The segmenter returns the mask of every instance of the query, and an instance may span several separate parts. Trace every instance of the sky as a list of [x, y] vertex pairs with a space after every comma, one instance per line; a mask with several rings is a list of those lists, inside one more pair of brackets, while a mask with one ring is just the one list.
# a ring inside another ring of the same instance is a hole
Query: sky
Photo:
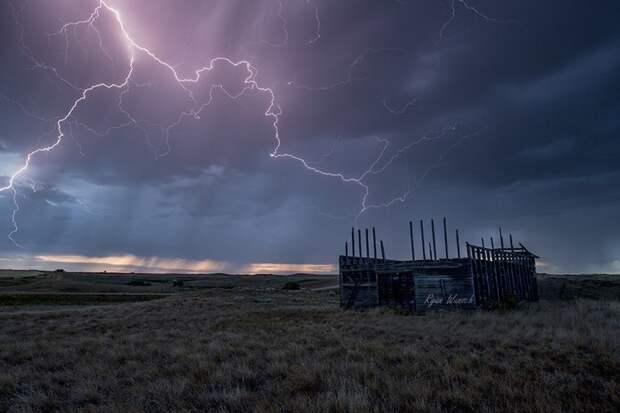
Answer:
[[455, 255], [454, 229], [459, 228], [462, 243], [497, 240], [499, 227], [540, 256], [538, 271], [571, 273], [594, 272], [620, 273], [620, 2], [601, 1], [381, 0], [105, 0], [3, 0], [0, 9], [0, 267], [107, 271], [194, 272], [334, 272], [352, 228], [375, 227], [390, 259], [409, 259], [408, 220], [448, 219], [451, 255]]

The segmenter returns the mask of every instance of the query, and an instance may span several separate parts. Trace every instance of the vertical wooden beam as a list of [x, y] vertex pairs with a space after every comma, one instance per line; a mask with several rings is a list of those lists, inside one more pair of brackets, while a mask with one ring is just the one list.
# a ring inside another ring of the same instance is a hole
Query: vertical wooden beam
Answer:
[[352, 253], [352, 257], [355, 257], [356, 252], [355, 251], [355, 231], [353, 227], [351, 230], [351, 237]]
[[515, 285], [516, 292], [518, 297], [519, 301], [525, 300], [525, 294], [524, 294], [521, 282], [515, 263], [515, 258], [514, 254], [507, 254], [509, 255], [510, 263], [510, 268]]
[[493, 272], [497, 287], [497, 304], [501, 304], [503, 295], [503, 281], [500, 275], [499, 270], [499, 264], [496, 257], [496, 253], [494, 249], [489, 253], [493, 261]]
[[358, 240], [359, 257], [361, 258], [363, 257], [362, 242], [361, 229], [358, 228], [357, 232]]
[[504, 271], [508, 281], [509, 289], [508, 295], [511, 295], [516, 297], [516, 289], [514, 284], [514, 280], [512, 279], [512, 275], [510, 271], [509, 254], [508, 254], [504, 251], [501, 252], [502, 257], [502, 261], [504, 266]]
[[511, 254], [504, 252], [503, 254], [506, 267], [506, 273], [507, 273], [510, 280], [511, 292], [511, 294], [515, 296], [518, 301], [519, 297], [519, 294], [516, 282], [512, 273], [512, 270], [510, 264], [510, 258]]
[[369, 240], [369, 230], [367, 227], [365, 230], [365, 235], [366, 251], [366, 255], [369, 260], [370, 257]]
[[426, 249], [425, 245], [424, 228], [423, 220], [420, 220], [420, 224], [421, 240], [422, 248], [423, 260], [426, 260]]
[[494, 246], [494, 242], [493, 237], [490, 238], [491, 244], [491, 249], [495, 250], [493, 249], [495, 249]]
[[484, 238], [481, 238], [482, 243], [482, 247], [485, 248], [485, 243]]
[[490, 276], [493, 280], [494, 289], [493, 292], [493, 299], [496, 303], [500, 304], [500, 286], [496, 271], [494, 259], [492, 252], [492, 250], [487, 250], [487, 257], [489, 261], [490, 269], [489, 267]]
[[348, 246], [348, 241], [345, 241], [345, 257], [349, 258], [348, 257], [349, 253]]
[[385, 260], [385, 252], [383, 240], [380, 240], [380, 247], [381, 251], [382, 259]]
[[448, 243], [447, 230], [447, 221], [445, 216], [443, 219], [443, 222], [444, 238], [445, 254], [445, 258], [448, 259], [449, 259]]
[[476, 299], [476, 304], [484, 302], [484, 296], [483, 292], [484, 282], [481, 269], [482, 261], [480, 257], [481, 249], [477, 247], [472, 247], [473, 251], [472, 268], [472, 277], [474, 284], [474, 291]]
[[498, 262], [496, 258], [496, 252], [493, 248], [489, 253], [490, 257], [492, 260], [492, 268], [493, 276], [495, 280], [497, 288], [496, 295], [496, 301], [498, 305], [502, 302], [503, 290], [502, 280], [499, 273]]
[[437, 260], [436, 244], [435, 227], [434, 223], [434, 219], [431, 219], [432, 240], [433, 252], [433, 259], [436, 260]]
[[511, 251], [512, 252], [514, 253], [514, 247], [512, 234], [509, 234], [510, 245]]
[[413, 223], [412, 221], [409, 221], [410, 242], [411, 250], [412, 261], [415, 261], [415, 255], [414, 242]]
[[430, 240], [429, 243], [429, 256], [430, 260], [434, 260], [432, 253], [432, 246]]
[[376, 233], [374, 225], [372, 228], [373, 244], [374, 255], [374, 259], [377, 259], [377, 250], [376, 237]]
[[456, 229], [456, 240], [457, 252], [457, 256], [460, 260], [461, 256], [460, 243], [459, 235], [459, 231], [460, 230]]
[[502, 232], [502, 228], [500, 226], [499, 228], [500, 243], [502, 250], [504, 247], [504, 241]]
[[345, 287], [343, 285], [343, 267], [339, 265], [339, 275], [338, 273], [339, 279], [339, 296], [340, 294], [339, 300], [339, 304], [342, 309], [343, 305], [343, 300]]
[[494, 283], [489, 273], [489, 263], [487, 255], [487, 250], [482, 248], [482, 255], [484, 270], [484, 277], [486, 281], [486, 298], [487, 302], [491, 302], [493, 298], [493, 290], [492, 290]]

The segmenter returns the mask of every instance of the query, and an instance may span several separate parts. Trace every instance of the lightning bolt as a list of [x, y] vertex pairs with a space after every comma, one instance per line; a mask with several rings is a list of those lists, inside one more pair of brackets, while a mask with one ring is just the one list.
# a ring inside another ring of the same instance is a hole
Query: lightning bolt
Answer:
[[310, 86], [305, 84], [301, 84], [296, 81], [288, 81], [288, 86], [298, 89], [301, 89], [309, 91], [327, 91], [350, 84], [357, 80], [362, 80], [366, 77], [356, 77], [354, 73], [355, 69], [371, 54], [388, 53], [393, 53], [406, 54], [410, 51], [400, 48], [386, 47], [384, 48], [369, 48], [359, 55], [349, 64], [346, 77], [344, 79], [328, 84], [316, 86]]
[[342, 139], [342, 133], [340, 133], [333, 141], [331, 146], [330, 147], [329, 151], [328, 151], [320, 156], [323, 160], [332, 156], [335, 152], [336, 148], [341, 141]]
[[[417, 180], [415, 185], [411, 186], [405, 191], [401, 195], [397, 196], [386, 202], [375, 204], [369, 204], [364, 207], [362, 211], [357, 215], [356, 219], [360, 217], [365, 212], [372, 209], [384, 208], [388, 208], [397, 203], [405, 203], [409, 197], [416, 192], [429, 174], [435, 169], [441, 166], [442, 163], [446, 156], [459, 146], [463, 144], [466, 140], [478, 135], [482, 132], [483, 128], [472, 133], [468, 134], [462, 136], [452, 144], [443, 152], [439, 156], [421, 175]], [[391, 158], [388, 164], [394, 161], [406, 151], [411, 149], [411, 144], [402, 148]], [[438, 139], [441, 137], [424, 137], [412, 144], [415, 145], [424, 140]], [[370, 172], [373, 173], [378, 173], [383, 172], [386, 168], [382, 168], [381, 170]], [[454, 130], [457, 129], [453, 126], [448, 128]]]
[[[184, 120], [189, 117], [199, 118], [202, 111], [211, 104], [214, 98], [213, 92], [218, 89], [231, 99], [238, 99], [248, 91], [253, 90], [264, 94], [269, 98], [263, 115], [271, 121], [275, 144], [270, 154], [270, 158], [293, 160], [310, 172], [326, 177], [338, 179], [343, 183], [357, 185], [362, 191], [361, 204], [356, 219], [369, 209], [389, 206], [399, 201], [404, 202], [411, 193], [411, 188], [399, 197], [382, 204], [369, 204], [370, 186], [364, 181], [370, 176], [382, 173], [400, 157], [415, 146], [425, 142], [440, 139], [445, 135], [445, 131], [433, 136], [424, 136], [401, 148], [393, 155], [385, 161], [384, 158], [391, 144], [387, 139], [376, 137], [377, 142], [382, 145], [379, 153], [369, 167], [359, 175], [351, 177], [339, 172], [324, 170], [310, 163], [300, 156], [280, 151], [282, 144], [279, 124], [282, 111], [276, 102], [276, 98], [273, 89], [259, 84], [257, 79], [258, 71], [248, 60], [235, 60], [222, 56], [212, 58], [207, 65], [194, 70], [193, 75], [188, 77], [181, 76], [174, 66], [160, 57], [152, 50], [136, 42], [125, 25], [121, 12], [110, 4], [108, 0], [97, 0], [96, 5], [89, 16], [81, 20], [66, 23], [51, 36], [64, 35], [66, 57], [69, 49], [69, 32], [74, 33], [78, 27], [87, 26], [97, 34], [99, 45], [111, 62], [112, 59], [105, 49], [103, 39], [96, 25], [97, 20], [105, 13], [113, 17], [127, 49], [128, 66], [124, 76], [119, 81], [95, 83], [85, 88], [80, 88], [63, 78], [55, 68], [37, 60], [32, 52], [23, 41], [23, 28], [17, 23], [19, 49], [33, 61], [35, 67], [53, 73], [56, 78], [70, 88], [78, 90], [79, 94], [63, 115], [54, 119], [56, 139], [50, 144], [38, 147], [27, 154], [22, 165], [11, 174], [6, 185], [0, 188], [0, 193], [8, 192], [12, 194], [14, 207], [11, 216], [13, 228], [8, 237], [16, 246], [22, 247], [13, 237], [19, 230], [16, 218], [20, 210], [17, 194], [16, 183], [30, 168], [35, 158], [41, 154], [51, 152], [62, 144], [66, 136], [66, 127], [70, 128], [72, 123], [81, 125], [94, 134], [102, 134], [73, 119], [77, 109], [88, 100], [89, 96], [100, 90], [119, 90], [119, 109], [128, 118], [125, 123], [111, 127], [102, 133], [106, 134], [115, 129], [133, 125], [141, 129], [148, 135], [146, 129], [141, 126], [142, 121], [137, 119], [123, 107], [123, 98], [131, 86], [140, 86], [133, 83], [134, 64], [139, 57], [145, 57], [167, 70], [176, 83], [196, 106], [188, 111], [182, 112], [174, 123], [165, 127], [165, 140], [169, 151], [159, 155], [164, 157], [170, 150], [169, 142], [170, 132]], [[241, 91], [233, 94], [219, 84], [210, 86], [209, 97], [206, 102], [199, 102], [193, 94], [192, 85], [198, 83], [202, 76], [212, 71], [216, 64], [226, 64], [233, 68], [242, 67], [246, 73]], [[293, 87], [310, 90], [327, 90], [348, 84], [356, 80], [354, 70], [371, 53], [408, 51], [395, 48], [383, 49], [368, 49], [360, 55], [350, 64], [347, 76], [344, 80], [327, 85], [314, 87], [288, 82]], [[315, 2], [316, 33], [310, 43], [316, 42], [320, 37], [320, 21], [318, 7]], [[281, 1], [279, 15], [282, 19], [283, 28], [286, 32], [286, 21], [282, 14], [283, 6]], [[22, 13], [11, 6], [15, 17]]]
[[403, 106], [399, 109], [395, 109], [388, 104], [387, 98], [386, 98], [382, 100], [382, 102], [383, 106], [391, 113], [397, 115], [401, 115], [405, 113], [409, 108], [410, 107], [414, 105], [418, 100], [417, 98], [413, 98], [410, 100]]
[[[315, 0], [314, 9], [315, 28], [315, 32], [314, 37], [309, 40], [307, 43], [311, 45], [317, 42], [321, 37], [321, 24], [319, 8], [317, 0]], [[311, 4], [310, 0], [307, 0], [307, 4]]]
[[456, 6], [458, 2], [463, 8], [479, 17], [480, 18], [488, 22], [497, 23], [516, 23], [516, 20], [502, 20], [491, 17], [483, 13], [476, 7], [469, 5], [466, 0], [450, 0], [450, 5], [451, 13], [449, 18], [442, 26], [439, 35], [441, 40], [445, 38], [444, 34], [449, 25], [455, 20], [456, 16]]
[[24, 105], [17, 101], [1, 93], [0, 94], [0, 98], [9, 103], [18, 107], [21, 111], [23, 113], [27, 116], [33, 119], [46, 123], [56, 122], [58, 118], [50, 118], [39, 115], [27, 109]]
[[18, 213], [20, 212], [20, 206], [17, 200], [17, 192], [15, 188], [11, 186], [10, 190], [12, 194], [13, 203], [14, 207], [11, 214], [11, 221], [13, 226], [12, 230], [8, 234], [8, 239], [16, 246], [23, 249], [23, 246], [15, 240], [13, 236], [19, 231], [19, 229], [16, 218]]
[[13, 3], [9, 0], [8, 5], [11, 11], [15, 24], [17, 44], [18, 48], [22, 54], [33, 63], [33, 68], [52, 73], [57, 80], [74, 90], [79, 91], [79, 87], [61, 76], [57, 70], [57, 69], [38, 60], [30, 48], [25, 44], [24, 37], [24, 29], [21, 23], [21, 15], [28, 5], [29, 1], [24, 1], [21, 8], [17, 9]]
[[[186, 113], [182, 113], [179, 119], [189, 115], [198, 116], [201, 110], [212, 101], [212, 89], [217, 88], [225, 91], [228, 96], [234, 99], [238, 98], [248, 90], [255, 90], [267, 94], [270, 98], [269, 104], [264, 114], [272, 120], [276, 144], [270, 156], [274, 158], [288, 158], [302, 160], [292, 155], [277, 153], [281, 145], [279, 126], [279, 119], [281, 112], [275, 101], [275, 95], [272, 89], [260, 86], [256, 79], [257, 71], [248, 60], [234, 61], [226, 57], [216, 57], [210, 60], [209, 64], [194, 71], [194, 76], [187, 78], [180, 76], [175, 67], [162, 59], [151, 50], [137, 43], [132, 37], [126, 27], [119, 10], [113, 7], [106, 0], [99, 0], [97, 5], [89, 16], [82, 20], [66, 23], [54, 35], [64, 34], [67, 44], [64, 50], [68, 50], [68, 31], [83, 25], [87, 25], [97, 32], [101, 41], [101, 37], [95, 25], [96, 20], [100, 17], [102, 12], [112, 13], [128, 49], [129, 55], [129, 67], [125, 76], [122, 81], [115, 83], [100, 83], [94, 84], [82, 90], [80, 95], [69, 108], [65, 114], [56, 121], [57, 136], [54, 142], [50, 145], [40, 147], [28, 153], [22, 166], [9, 177], [8, 184], [0, 188], [0, 193], [10, 191], [13, 195], [14, 208], [12, 214], [12, 222], [14, 227], [9, 236], [16, 246], [20, 246], [12, 236], [18, 232], [16, 217], [20, 209], [17, 199], [16, 180], [29, 169], [34, 158], [39, 154], [46, 152], [50, 152], [62, 144], [65, 136], [64, 125], [68, 123], [78, 107], [86, 100], [90, 94], [100, 89], [117, 89], [123, 91], [130, 83], [134, 68], [134, 62], [138, 53], [142, 53], [168, 70], [178, 84], [194, 102], [198, 103], [188, 85], [197, 83], [200, 79], [202, 74], [212, 71], [216, 63], [223, 62], [233, 67], [243, 66], [248, 74], [244, 81], [244, 86], [240, 93], [232, 94], [228, 92], [220, 85], [212, 86], [209, 102], [199, 106], [198, 110]], [[17, 29], [21, 34], [18, 38], [21, 48], [40, 68], [52, 70], [62, 80], [56, 69], [38, 62], [31, 51], [23, 43], [23, 29]], [[128, 112], [124, 111], [133, 124], [139, 123]], [[66, 81], [73, 89], [76, 86]]]
[[[282, 33], [282, 40], [277, 43], [266, 40], [262, 40], [250, 43], [250, 45], [263, 44], [275, 48], [281, 48], [289, 45], [290, 34], [288, 30], [288, 21], [284, 14], [284, 0], [278, 0], [278, 10], [276, 16], [280, 23], [280, 29]], [[312, 4], [311, 0], [306, 0], [306, 4], [313, 7], [313, 16], [315, 24], [315, 31], [313, 36], [307, 43], [311, 46], [321, 38], [321, 27], [320, 12], [318, 2]]]
[[281, 48], [287, 46], [289, 41], [290, 34], [288, 30], [288, 21], [284, 13], [284, 0], [278, 0], [278, 7], [276, 17], [280, 23], [280, 29], [282, 33], [282, 40], [277, 43], [272, 42], [264, 39], [256, 42], [248, 43], [251, 45], [263, 44], [273, 48]]

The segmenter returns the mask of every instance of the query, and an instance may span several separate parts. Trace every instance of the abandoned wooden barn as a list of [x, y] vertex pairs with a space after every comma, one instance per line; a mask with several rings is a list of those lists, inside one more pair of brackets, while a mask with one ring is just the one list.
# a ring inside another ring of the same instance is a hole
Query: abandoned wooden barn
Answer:
[[458, 229], [456, 233], [457, 258], [449, 258], [447, 230], [444, 217], [444, 258], [438, 258], [435, 238], [434, 221], [431, 221], [432, 239], [427, 249], [424, 240], [424, 224], [420, 222], [422, 258], [415, 259], [413, 224], [409, 222], [412, 260], [402, 261], [385, 259], [384, 244], [380, 241], [381, 257], [377, 257], [377, 245], [374, 227], [372, 231], [373, 257], [371, 258], [368, 229], [366, 229], [366, 255], [362, 254], [362, 232], [357, 230], [358, 256], [355, 250], [355, 230], [352, 230], [352, 254], [349, 255], [348, 241], [345, 247], [345, 255], [339, 257], [340, 304], [342, 308], [367, 308], [381, 306], [401, 307], [411, 311], [417, 311], [487, 308], [524, 301], [538, 301], [535, 261], [537, 257], [520, 244], [516, 248], [510, 235], [510, 247], [505, 247], [500, 229], [500, 247], [496, 248], [491, 238], [491, 248], [466, 243], [466, 257], [461, 257]]

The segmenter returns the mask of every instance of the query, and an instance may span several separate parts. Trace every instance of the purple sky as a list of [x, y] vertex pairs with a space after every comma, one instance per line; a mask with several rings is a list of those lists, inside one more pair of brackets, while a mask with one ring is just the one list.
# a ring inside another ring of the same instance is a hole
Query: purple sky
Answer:
[[[495, 237], [498, 225], [542, 257], [540, 271], [620, 273], [620, 140], [620, 38], [618, 2], [537, 1], [429, 0], [294, 0], [146, 1], [8, 0], [0, 4], [0, 121], [0, 234], [0, 266], [108, 270], [269, 272], [332, 271], [352, 227], [376, 226], [391, 258], [408, 258], [408, 220], [447, 217], [451, 229], [460, 228], [463, 240], [479, 243], [480, 237]], [[27, 154], [47, 146], [53, 150], [35, 153], [22, 173]]]

